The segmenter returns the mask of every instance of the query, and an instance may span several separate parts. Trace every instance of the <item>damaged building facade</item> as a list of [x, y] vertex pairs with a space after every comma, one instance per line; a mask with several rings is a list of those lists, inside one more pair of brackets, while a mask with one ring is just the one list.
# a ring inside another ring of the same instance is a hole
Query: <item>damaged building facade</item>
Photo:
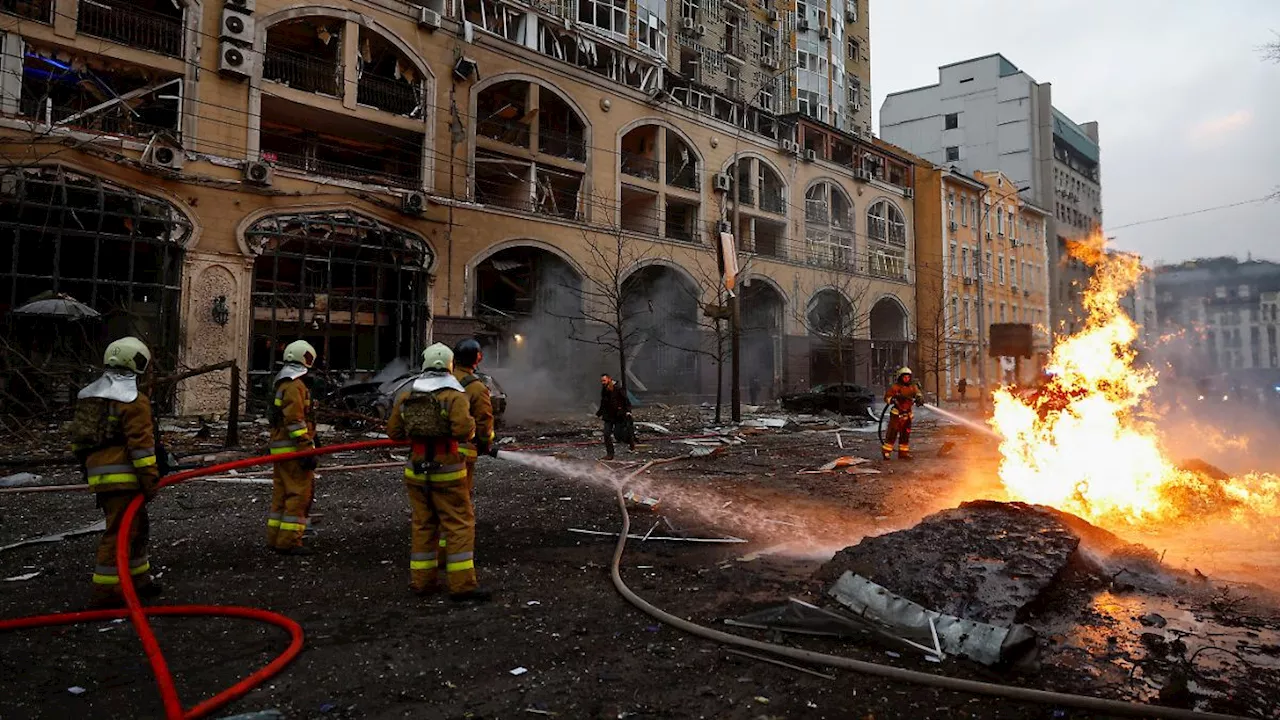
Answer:
[[[548, 366], [569, 383], [614, 366], [595, 322], [613, 285], [626, 318], [635, 389], [697, 397], [715, 393], [714, 318], [725, 305], [718, 293], [717, 242], [730, 231], [739, 251], [744, 377], [778, 392], [841, 379], [877, 386], [913, 356], [913, 162], [908, 154], [869, 136], [867, 3], [598, 0], [563, 2], [332, 0], [307, 5], [270, 0], [16, 0], [0, 2], [0, 311], [15, 357], [53, 357], [58, 343], [100, 348], [111, 335], [137, 333], [152, 345], [163, 373], [236, 359], [258, 395], [287, 342], [301, 336], [317, 346], [333, 382], [364, 378], [397, 359], [415, 357], [428, 342], [478, 334], [487, 345], [490, 367]], [[38, 348], [15, 347], [27, 334], [14, 310], [46, 296], [73, 299], [100, 314]], [[181, 414], [224, 410], [230, 375], [221, 372], [184, 381], [171, 401]]]

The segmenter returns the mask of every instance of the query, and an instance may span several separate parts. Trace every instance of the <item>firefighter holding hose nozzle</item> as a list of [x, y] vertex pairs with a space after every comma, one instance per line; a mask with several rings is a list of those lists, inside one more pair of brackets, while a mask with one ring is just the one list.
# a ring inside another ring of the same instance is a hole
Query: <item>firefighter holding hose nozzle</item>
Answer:
[[884, 397], [885, 401], [890, 407], [890, 415], [888, 427], [882, 445], [883, 460], [890, 459], [896, 441], [898, 458], [902, 460], [911, 460], [909, 442], [912, 428], [913, 408], [923, 400], [920, 390], [913, 382], [913, 375], [910, 368], [904, 367], [898, 371], [896, 382], [888, 388]]
[[445, 547], [444, 572], [450, 599], [456, 601], [488, 601], [491, 593], [478, 587], [474, 563], [475, 519], [465, 457], [459, 449], [474, 440], [476, 425], [465, 389], [453, 375], [454, 355], [448, 346], [437, 342], [423, 352], [422, 374], [396, 398], [387, 425], [388, 436], [394, 440], [410, 440], [411, 448], [404, 476], [412, 516], [411, 527], [410, 589], [418, 595], [428, 595], [438, 589], [440, 565], [438, 554], [441, 547]]
[[[90, 608], [124, 607], [116, 559], [118, 531], [126, 510], [140, 492], [149, 501], [157, 492], [160, 476], [155, 445], [150, 399], [138, 389], [138, 376], [145, 373], [151, 361], [150, 352], [143, 342], [133, 337], [125, 337], [111, 343], [104, 353], [104, 374], [79, 392], [71, 429], [72, 449], [106, 519], [106, 527], [97, 548]], [[152, 580], [147, 552], [149, 522], [145, 505], [138, 512], [129, 535], [130, 574], [140, 597], [150, 599], [162, 594], [160, 585]]]
[[[316, 445], [314, 407], [310, 391], [303, 380], [318, 358], [315, 348], [305, 340], [297, 340], [286, 346], [283, 355], [284, 365], [274, 379], [275, 394], [270, 411], [270, 453], [274, 455], [313, 449]], [[315, 471], [318, 463], [315, 455], [298, 459], [281, 461], [273, 464], [273, 495], [268, 517], [267, 544], [273, 551], [288, 555], [310, 555], [312, 550], [302, 544], [314, 495]]]

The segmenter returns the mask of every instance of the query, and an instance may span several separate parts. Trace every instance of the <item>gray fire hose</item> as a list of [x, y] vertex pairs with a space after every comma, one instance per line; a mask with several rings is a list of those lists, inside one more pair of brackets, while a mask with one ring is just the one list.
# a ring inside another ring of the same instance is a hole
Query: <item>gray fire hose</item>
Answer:
[[[623, 523], [612, 561], [611, 576], [616, 590], [634, 606], [661, 622], [694, 635], [716, 642], [754, 650], [803, 662], [845, 669], [894, 680], [961, 692], [999, 697], [1017, 701], [1054, 705], [1119, 716], [1153, 718], [1173, 720], [1250, 720], [1239, 716], [1149, 705], [941, 676], [755, 640], [717, 630], [685, 620], [656, 607], [637, 595], [623, 581], [620, 574], [620, 565], [630, 527], [630, 520], [620, 483], [616, 493]], [[625, 477], [624, 483], [650, 467], [654, 463], [648, 463]]]

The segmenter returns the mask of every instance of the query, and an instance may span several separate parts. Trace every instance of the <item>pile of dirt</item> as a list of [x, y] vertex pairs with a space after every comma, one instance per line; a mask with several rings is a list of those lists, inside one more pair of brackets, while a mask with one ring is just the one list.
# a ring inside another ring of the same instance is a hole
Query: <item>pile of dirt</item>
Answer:
[[913, 528], [864, 539], [841, 551], [819, 569], [816, 577], [829, 584], [847, 571], [862, 576], [921, 605], [943, 613], [999, 625], [1023, 622], [1045, 592], [1059, 580], [1069, 566], [1091, 564], [1080, 550], [1082, 535], [1110, 536], [1086, 522], [1053, 509], [1019, 503], [975, 501], [928, 516]]

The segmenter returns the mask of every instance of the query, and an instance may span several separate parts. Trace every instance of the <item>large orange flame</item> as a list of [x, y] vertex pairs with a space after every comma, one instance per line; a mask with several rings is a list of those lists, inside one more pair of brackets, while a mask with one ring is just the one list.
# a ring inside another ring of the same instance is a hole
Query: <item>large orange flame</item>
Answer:
[[1017, 500], [1050, 505], [1105, 525], [1132, 525], [1221, 514], [1280, 517], [1280, 478], [1265, 473], [1232, 478], [1201, 470], [1179, 468], [1161, 445], [1156, 426], [1146, 413], [1145, 399], [1158, 380], [1153, 370], [1134, 364], [1136, 328], [1119, 302], [1138, 280], [1143, 270], [1136, 256], [1107, 252], [1101, 234], [1070, 244], [1070, 254], [1092, 266], [1095, 273], [1084, 293], [1085, 327], [1075, 334], [1057, 338], [1047, 364], [1049, 381], [1029, 397], [1004, 388], [996, 391], [991, 426], [1002, 436], [1000, 477], [1009, 495]]

